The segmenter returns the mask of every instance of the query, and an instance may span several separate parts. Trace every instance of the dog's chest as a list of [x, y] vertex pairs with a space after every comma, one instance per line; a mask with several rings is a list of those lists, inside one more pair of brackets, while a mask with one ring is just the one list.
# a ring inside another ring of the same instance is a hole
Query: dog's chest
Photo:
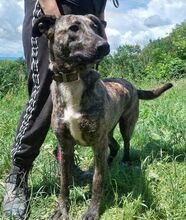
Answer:
[[82, 137], [82, 133], [80, 127], [80, 123], [82, 118], [82, 114], [80, 112], [80, 104], [82, 95], [84, 90], [84, 86], [82, 81], [80, 80], [78, 81], [70, 82], [61, 84], [60, 87], [61, 96], [62, 100], [65, 104], [64, 113], [64, 122], [67, 123], [71, 134], [74, 139], [81, 144], [85, 145], [86, 144]]

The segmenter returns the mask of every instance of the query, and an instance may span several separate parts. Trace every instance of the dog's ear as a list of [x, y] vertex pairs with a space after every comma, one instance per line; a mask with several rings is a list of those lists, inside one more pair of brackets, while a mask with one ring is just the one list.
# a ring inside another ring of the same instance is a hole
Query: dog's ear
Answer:
[[100, 19], [97, 17], [91, 14], [87, 14], [89, 15], [85, 15], [97, 26], [98, 34], [105, 39], [107, 39], [106, 35], [105, 30], [106, 25], [104, 24], [107, 22], [102, 23]]
[[43, 16], [36, 20], [36, 21], [33, 26], [32, 31], [32, 36], [35, 37], [39, 37], [43, 35], [43, 34], [47, 34], [46, 35], [50, 40], [51, 36], [52, 38], [54, 34], [54, 26], [56, 21], [56, 17], [54, 16]]

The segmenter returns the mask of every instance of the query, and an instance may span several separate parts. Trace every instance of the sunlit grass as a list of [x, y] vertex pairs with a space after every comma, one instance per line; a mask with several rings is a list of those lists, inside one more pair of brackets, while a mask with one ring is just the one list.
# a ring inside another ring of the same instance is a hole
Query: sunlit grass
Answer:
[[[174, 88], [169, 91], [161, 97], [152, 101], [140, 101], [140, 116], [131, 143], [131, 157], [133, 162], [131, 166], [122, 166], [120, 162], [122, 157], [122, 147], [123, 143], [117, 127], [115, 134], [117, 140], [121, 147], [119, 152], [111, 167], [107, 169], [107, 172], [101, 210], [101, 220], [107, 220], [111, 219], [116, 220], [130, 220], [134, 219], [145, 220], [157, 220], [159, 219], [182, 220], [186, 219], [186, 213], [185, 209], [186, 205], [186, 142], [186, 79], [174, 82]], [[56, 139], [50, 131], [42, 147], [40, 155], [36, 160], [29, 181], [31, 202], [31, 214], [29, 219], [36, 219], [45, 220], [49, 219], [54, 210], [57, 205], [57, 199], [59, 192], [59, 182], [58, 177], [57, 164], [52, 153], [57, 144]], [[0, 202], [1, 204], [3, 197], [3, 192], [4, 180], [11, 164], [10, 152], [18, 118], [27, 99], [25, 89], [22, 87], [17, 95], [8, 94], [4, 99], [0, 100]], [[70, 219], [79, 220], [86, 209], [90, 201], [91, 192], [89, 183], [81, 182], [75, 180], [72, 184], [70, 194], [71, 205], [70, 212]], [[81, 167], [85, 169], [93, 164], [91, 148], [87, 148], [77, 147], [76, 154]], [[152, 88], [162, 83], [156, 82], [138, 84], [142, 88]], [[1, 212], [0, 219], [3, 219]]]

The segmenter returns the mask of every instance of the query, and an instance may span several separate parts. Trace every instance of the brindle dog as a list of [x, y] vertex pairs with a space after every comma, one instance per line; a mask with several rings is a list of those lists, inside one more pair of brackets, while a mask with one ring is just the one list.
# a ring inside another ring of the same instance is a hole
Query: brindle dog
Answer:
[[[124, 141], [124, 151], [123, 162], [129, 161], [129, 149], [131, 136], [138, 118], [139, 106], [139, 99], [152, 99], [157, 97], [172, 86], [172, 84], [167, 84], [157, 89], [150, 91], [137, 90], [132, 84], [125, 80], [116, 78], [101, 80], [98, 72], [92, 69], [93, 65], [109, 53], [109, 45], [106, 40], [104, 29], [99, 20], [93, 15], [80, 16], [74, 15], [67, 15], [57, 19], [45, 16], [38, 20], [34, 26], [33, 31], [33, 36], [40, 36], [44, 34], [49, 38], [50, 59], [50, 68], [54, 75], [54, 79], [51, 86], [52, 99], [53, 103], [52, 124], [53, 129], [58, 139], [62, 154], [61, 161], [61, 191], [58, 211], [54, 214], [53, 219], [68, 219], [69, 182], [71, 177], [71, 164], [73, 160], [73, 153], [75, 144], [88, 145], [92, 146], [94, 154], [94, 161], [95, 167], [93, 179], [92, 196], [91, 204], [83, 217], [84, 220], [95, 220], [99, 218], [99, 213], [100, 205], [103, 189], [103, 183], [106, 165], [106, 159], [110, 164], [116, 155], [118, 150], [118, 145], [113, 136], [113, 130], [119, 122], [120, 131]], [[107, 160], [107, 149], [109, 145], [110, 149], [110, 155]]]

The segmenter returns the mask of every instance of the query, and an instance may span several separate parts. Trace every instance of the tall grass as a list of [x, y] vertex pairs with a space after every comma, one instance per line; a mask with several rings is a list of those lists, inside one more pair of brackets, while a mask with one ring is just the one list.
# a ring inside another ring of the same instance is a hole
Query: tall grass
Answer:
[[[133, 161], [131, 166], [124, 166], [120, 163], [122, 156], [122, 147], [123, 143], [117, 127], [115, 132], [115, 136], [121, 147], [119, 152], [111, 167], [107, 168], [107, 172], [101, 210], [101, 220], [130, 220], [134, 219], [145, 220], [182, 220], [186, 219], [186, 186], [185, 182], [186, 172], [186, 117], [185, 119], [186, 111], [186, 79], [174, 82], [174, 87], [160, 98], [152, 101], [142, 101], [140, 104], [140, 116], [131, 143], [131, 156]], [[57, 143], [53, 133], [49, 132], [39, 156], [36, 160], [29, 180], [30, 188], [30, 192], [31, 214], [29, 219], [33, 220], [37, 219], [42, 220], [49, 219], [57, 204], [57, 197], [59, 193], [59, 184], [57, 168], [57, 164], [53, 156], [52, 152]], [[4, 180], [11, 164], [10, 153], [10, 147], [13, 140], [17, 122], [21, 111], [26, 101], [26, 93], [24, 87], [21, 87], [18, 94], [10, 93], [0, 100], [0, 186], [0, 204], [3, 198], [3, 193]], [[90, 201], [91, 192], [90, 189], [90, 182], [83, 182], [75, 179], [71, 187], [70, 194], [71, 205], [70, 212], [70, 219], [79, 220], [86, 209]], [[80, 167], [85, 169], [93, 164], [91, 148], [85, 148], [77, 146], [76, 153]], [[150, 83], [140, 83], [137, 87], [148, 88], [161, 83], [155, 81]], [[3, 219], [1, 212], [0, 219]]]

